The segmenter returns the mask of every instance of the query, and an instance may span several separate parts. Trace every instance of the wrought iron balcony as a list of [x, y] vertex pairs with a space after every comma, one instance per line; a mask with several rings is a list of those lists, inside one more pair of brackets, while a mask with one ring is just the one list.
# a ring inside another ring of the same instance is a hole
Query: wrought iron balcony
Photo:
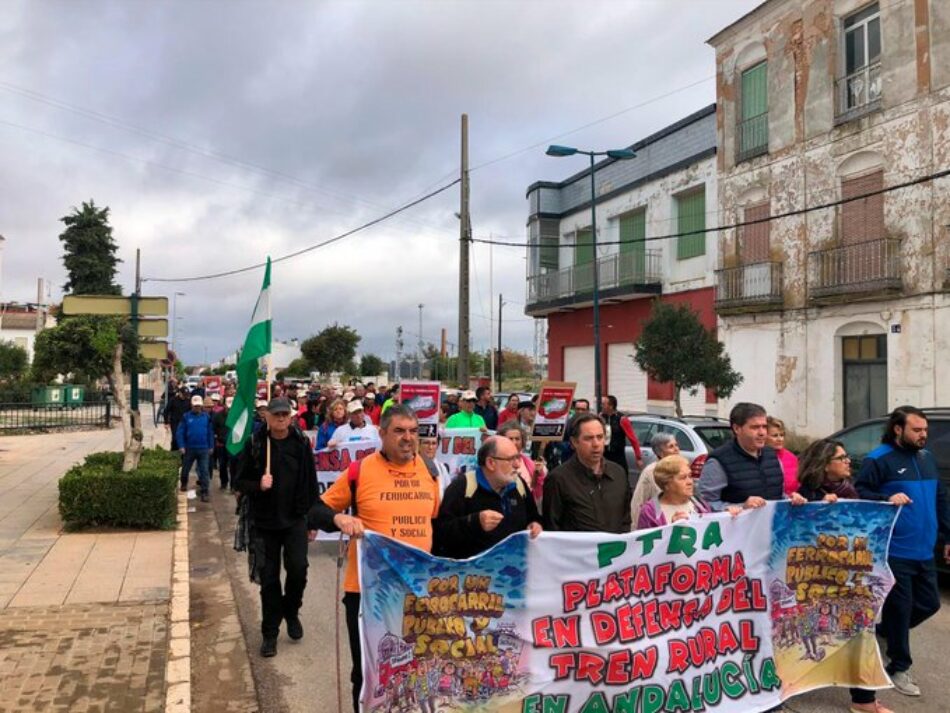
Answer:
[[809, 298], [813, 301], [832, 300], [839, 297], [876, 296], [882, 293], [900, 292], [902, 286], [900, 252], [900, 239], [886, 238], [811, 252], [809, 256]]
[[781, 309], [783, 305], [782, 278], [782, 262], [761, 262], [716, 270], [717, 281], [715, 307], [720, 313], [730, 313]]
[[879, 108], [882, 90], [882, 83], [881, 62], [876, 62], [867, 65], [846, 76], [840, 78], [835, 81], [836, 99], [836, 123], [841, 123]]
[[758, 115], [738, 122], [736, 128], [736, 163], [741, 162], [763, 154], [768, 153], [768, 111]]
[[[661, 250], [645, 250], [641, 252], [619, 253], [600, 258], [598, 262], [600, 298], [604, 300], [659, 293], [661, 280]], [[593, 285], [593, 262], [529, 277], [527, 281], [527, 313], [539, 315], [565, 307], [578, 306], [592, 301]]]

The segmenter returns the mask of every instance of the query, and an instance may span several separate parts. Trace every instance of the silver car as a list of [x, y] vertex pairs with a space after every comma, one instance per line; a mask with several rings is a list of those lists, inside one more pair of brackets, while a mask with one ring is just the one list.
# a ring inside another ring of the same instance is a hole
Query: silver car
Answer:
[[[649, 414], [629, 415], [628, 417], [642, 449], [644, 466], [657, 459], [650, 446], [653, 436], [659, 433], [671, 433], [675, 437], [682, 456], [690, 462], [694, 477], [698, 477], [709, 452], [729, 441], [733, 435], [728, 420], [713, 417], [691, 416], [679, 417]], [[628, 467], [632, 473], [637, 470], [633, 449], [628, 444], [626, 451]]]

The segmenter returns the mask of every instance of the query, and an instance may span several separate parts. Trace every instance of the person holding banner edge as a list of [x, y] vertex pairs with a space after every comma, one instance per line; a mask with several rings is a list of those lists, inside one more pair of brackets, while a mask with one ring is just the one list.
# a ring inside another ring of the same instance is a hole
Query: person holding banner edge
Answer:
[[[356, 540], [368, 529], [431, 552], [433, 536], [432, 522], [438, 514], [440, 493], [437, 471], [431, 473], [425, 460], [417, 455], [419, 447], [419, 424], [415, 413], [407, 406], [398, 403], [390, 406], [382, 415], [380, 426], [381, 450], [356, 462], [355, 479], [347, 472], [346, 477], [341, 477], [319, 498], [310, 515], [310, 525], [327, 532], [340, 532], [352, 538], [349, 545], [343, 597], [352, 663], [351, 677], [353, 709], [358, 712], [363, 679], [359, 624], [360, 610], [360, 590], [357, 566]], [[346, 515], [344, 511], [352, 505], [354, 516]]]
[[518, 474], [517, 468], [523, 456], [513, 441], [501, 436], [492, 436], [483, 442], [477, 453], [478, 467], [457, 478], [446, 488], [434, 527], [433, 554], [458, 559], [471, 557], [487, 550], [513, 533], [527, 529], [533, 540], [542, 530], [540, 513], [527, 484]]

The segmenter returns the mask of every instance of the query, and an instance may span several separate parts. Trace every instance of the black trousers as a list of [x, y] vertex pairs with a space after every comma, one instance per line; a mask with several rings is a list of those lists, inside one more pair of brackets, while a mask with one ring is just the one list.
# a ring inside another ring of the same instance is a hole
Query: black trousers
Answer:
[[356, 713], [360, 710], [359, 705], [360, 694], [363, 682], [361, 654], [361, 646], [359, 626], [359, 612], [361, 595], [358, 593], [346, 592], [343, 597], [352, 663], [351, 676], [353, 709]]
[[909, 635], [910, 630], [936, 613], [941, 606], [935, 567], [933, 559], [917, 561], [891, 557], [887, 560], [895, 579], [895, 584], [884, 603], [881, 623], [878, 630], [887, 640], [887, 655], [890, 660], [886, 670], [890, 674], [909, 670], [912, 664]]
[[220, 444], [216, 444], [214, 449], [213, 458], [214, 467], [218, 470], [221, 486], [223, 488], [227, 487], [230, 481], [230, 465], [231, 457], [225, 446]]
[[[264, 561], [261, 573], [262, 634], [266, 637], [277, 637], [282, 619], [296, 616], [300, 608], [307, 579], [308, 559], [308, 533], [305, 519], [301, 518], [297, 523], [286, 529], [258, 529], [264, 544]], [[286, 572], [285, 582], [282, 589], [280, 576], [281, 560]]]

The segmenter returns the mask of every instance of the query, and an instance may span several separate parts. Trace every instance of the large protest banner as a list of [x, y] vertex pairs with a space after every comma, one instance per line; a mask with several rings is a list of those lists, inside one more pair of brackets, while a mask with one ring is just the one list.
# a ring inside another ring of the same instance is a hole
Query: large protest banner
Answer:
[[449, 466], [449, 481], [468, 469], [474, 469], [477, 464], [477, 452], [482, 443], [483, 434], [480, 429], [472, 428], [464, 429], [449, 429], [444, 431], [436, 455], [436, 460]]
[[896, 507], [863, 501], [793, 507], [783, 501], [733, 517], [722, 513], [686, 523], [622, 535], [586, 533], [546, 533], [531, 541], [526, 534], [513, 535], [479, 557], [460, 561], [437, 558], [370, 532], [360, 544], [364, 689], [361, 702], [363, 711], [402, 711], [415, 706], [432, 711], [506, 711], [526, 713], [659, 713], [663, 711], [764, 712], [790, 696], [818, 686], [853, 685], [874, 688], [888, 685], [873, 635], [873, 620], [893, 582], [885, 558]]

